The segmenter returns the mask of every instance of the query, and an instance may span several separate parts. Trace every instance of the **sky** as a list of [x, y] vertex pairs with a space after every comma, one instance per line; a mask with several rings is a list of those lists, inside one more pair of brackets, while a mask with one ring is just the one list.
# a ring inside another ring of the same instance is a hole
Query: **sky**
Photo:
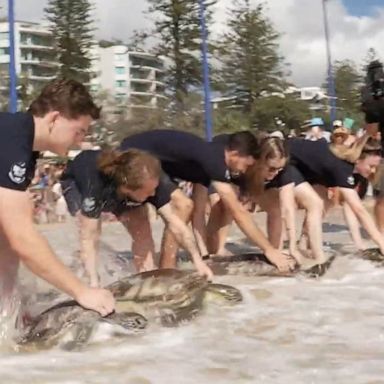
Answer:
[[[281, 34], [280, 45], [280, 53], [285, 57], [285, 61], [290, 64], [290, 80], [298, 86], [318, 86], [324, 83], [326, 76], [326, 54], [322, 10], [322, 0], [263, 0], [266, 5], [266, 11], [276, 30]], [[331, 50], [333, 60], [353, 60], [360, 69], [369, 48], [374, 47], [380, 58], [384, 58], [384, 0], [326, 0], [327, 5], [331, 40]], [[143, 12], [148, 7], [145, 0], [93, 0], [95, 7], [95, 15], [98, 38], [108, 39], [113, 37], [128, 41], [134, 30], [150, 27], [151, 23]], [[43, 17], [43, 9], [48, 0], [15, 0], [16, 19], [30, 21], [40, 21]], [[233, 0], [217, 0], [214, 33], [219, 35], [222, 30], [227, 16], [228, 8], [232, 4]], [[6, 0], [0, 0], [0, 7], [6, 10]], [[256, 5], [259, 0], [249, 0]]]
[[381, 7], [382, 9], [383, 5], [383, 0], [343, 0], [343, 3], [346, 8], [347, 9], [349, 14], [356, 16], [363, 16], [363, 15], [367, 16], [372, 16], [377, 9]]

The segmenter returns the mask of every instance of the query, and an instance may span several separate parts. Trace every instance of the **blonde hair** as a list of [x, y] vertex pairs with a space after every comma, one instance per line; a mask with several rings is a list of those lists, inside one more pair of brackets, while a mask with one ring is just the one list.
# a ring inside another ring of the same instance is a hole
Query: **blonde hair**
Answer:
[[244, 193], [253, 200], [257, 199], [263, 192], [265, 188], [264, 187], [265, 181], [263, 178], [262, 173], [267, 161], [271, 159], [282, 158], [288, 159], [288, 152], [284, 141], [276, 137], [264, 137], [259, 137], [257, 149], [255, 156], [256, 161], [254, 166], [248, 168], [245, 174]]
[[365, 134], [359, 138], [350, 146], [330, 144], [330, 149], [333, 154], [340, 159], [341, 159], [350, 163], [355, 163], [363, 156], [364, 152], [368, 152], [377, 150], [379, 151], [381, 147], [378, 141], [370, 138], [369, 134]]
[[161, 174], [161, 165], [158, 159], [144, 151], [136, 149], [129, 149], [126, 151], [122, 152], [115, 150], [102, 151], [98, 160], [98, 168], [103, 174], [113, 179], [118, 186], [125, 186], [133, 190], [140, 189], [148, 179], [159, 178]]

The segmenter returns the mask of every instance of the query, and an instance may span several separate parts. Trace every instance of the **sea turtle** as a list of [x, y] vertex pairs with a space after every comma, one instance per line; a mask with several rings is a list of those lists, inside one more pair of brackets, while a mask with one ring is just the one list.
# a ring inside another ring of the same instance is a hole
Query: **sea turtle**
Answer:
[[138, 313], [130, 312], [114, 312], [106, 317], [102, 317], [97, 312], [85, 309], [76, 302], [72, 300], [57, 304], [46, 310], [36, 317], [26, 333], [19, 342], [20, 349], [25, 350], [46, 349], [55, 346], [60, 346], [64, 349], [71, 350], [75, 349], [87, 343], [93, 334], [97, 325], [103, 322], [113, 324], [119, 327], [122, 334], [133, 333], [141, 331], [147, 326], [147, 319]]
[[96, 324], [103, 322], [119, 325], [122, 330], [136, 331], [144, 329], [147, 324], [147, 318], [154, 321], [160, 320], [161, 324], [165, 326], [174, 326], [184, 321], [192, 319], [202, 309], [204, 302], [213, 300], [217, 302], [236, 303], [242, 300], [241, 292], [233, 287], [222, 284], [209, 283], [206, 279], [191, 271], [183, 271], [171, 269], [160, 269], [141, 273], [121, 279], [107, 286], [116, 298], [116, 308], [115, 312], [103, 318], [96, 312], [84, 309], [74, 301], [68, 301], [55, 305], [43, 312], [35, 318], [31, 327], [19, 343], [22, 349], [43, 349], [58, 345], [69, 350], [77, 348], [85, 344], [91, 337], [94, 332]]
[[213, 256], [208, 259], [207, 262], [215, 275], [235, 275], [258, 276], [275, 276], [292, 277], [300, 275], [315, 278], [324, 275], [331, 265], [335, 257], [335, 254], [330, 255], [325, 263], [313, 265], [308, 268], [296, 268], [295, 270], [286, 272], [281, 272], [261, 253], [254, 252], [227, 256]]
[[242, 301], [242, 296], [240, 291], [234, 287], [222, 284], [216, 284], [206, 281], [206, 279], [191, 271], [171, 269], [161, 269], [141, 273], [121, 279], [106, 287], [107, 289], [111, 290], [117, 300], [120, 310], [137, 312], [143, 315], [149, 319], [160, 320], [161, 324], [165, 326], [174, 326], [184, 321], [192, 319], [202, 308], [207, 301], [223, 301], [227, 303], [236, 303]]
[[370, 248], [359, 252], [360, 253], [358, 253], [360, 257], [366, 260], [368, 260], [380, 265], [384, 265], [384, 256], [381, 252], [379, 248]]

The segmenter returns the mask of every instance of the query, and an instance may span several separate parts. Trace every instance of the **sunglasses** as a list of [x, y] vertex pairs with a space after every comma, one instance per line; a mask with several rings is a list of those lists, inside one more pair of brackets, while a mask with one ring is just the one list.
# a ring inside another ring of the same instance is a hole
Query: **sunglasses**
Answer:
[[273, 173], [278, 172], [278, 173], [282, 171], [285, 168], [283, 167], [278, 167], [268, 166], [268, 172]]

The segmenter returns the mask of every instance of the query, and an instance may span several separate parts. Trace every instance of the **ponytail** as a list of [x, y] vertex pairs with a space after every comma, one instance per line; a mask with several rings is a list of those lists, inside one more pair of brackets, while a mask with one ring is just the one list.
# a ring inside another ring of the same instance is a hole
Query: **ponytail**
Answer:
[[161, 172], [161, 165], [158, 159], [144, 151], [136, 149], [129, 149], [129, 150], [122, 152], [114, 150], [102, 151], [98, 160], [98, 169], [105, 175], [113, 179], [118, 186], [125, 186], [133, 190], [140, 189], [148, 179], [156, 178], [160, 178]]
[[117, 163], [118, 165], [119, 156], [121, 156], [121, 153], [117, 151], [113, 150], [104, 150], [100, 155], [98, 159], [98, 167], [101, 172], [106, 175], [110, 177], [113, 177], [116, 171]]

